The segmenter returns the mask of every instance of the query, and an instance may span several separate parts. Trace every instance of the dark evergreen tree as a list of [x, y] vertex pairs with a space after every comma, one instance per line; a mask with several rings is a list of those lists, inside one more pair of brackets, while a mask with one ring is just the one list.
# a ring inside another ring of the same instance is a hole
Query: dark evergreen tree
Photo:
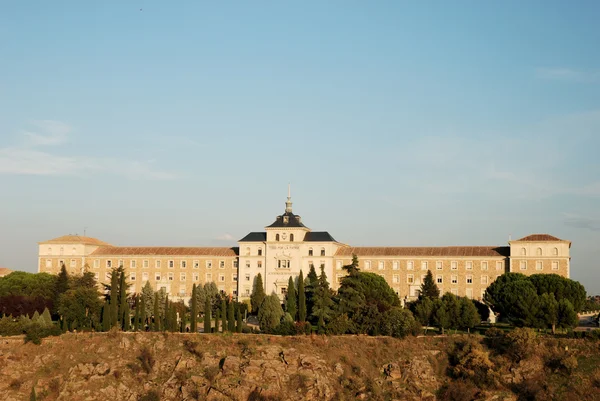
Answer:
[[241, 334], [243, 325], [242, 317], [241, 308], [238, 308], [237, 311], [237, 317], [236, 332]]
[[215, 333], [219, 333], [220, 327], [220, 311], [218, 308], [215, 315], [215, 324], [214, 331]]
[[309, 272], [305, 281], [306, 304], [307, 306], [307, 314], [309, 317], [313, 315], [314, 294], [318, 285], [318, 276], [315, 270], [314, 265], [311, 265]]
[[126, 273], [124, 269], [120, 272], [119, 281], [119, 314], [121, 322], [121, 326], [125, 332], [126, 330], [125, 326], [129, 327], [129, 323], [130, 319], [129, 314], [129, 305], [127, 301], [127, 285], [125, 277]]
[[313, 297], [312, 317], [322, 326], [322, 331], [324, 331], [325, 323], [331, 319], [333, 314], [333, 308], [334, 302], [332, 298], [332, 293], [324, 270], [324, 266], [321, 266], [321, 273], [318, 279], [316, 287], [314, 288]]
[[304, 283], [304, 279], [302, 269], [299, 274], [298, 285], [298, 321], [302, 322], [306, 322], [307, 313], [306, 296]]
[[228, 331], [232, 333], [235, 331], [236, 320], [235, 319], [233, 302], [231, 299], [227, 306], [228, 322]]
[[130, 308], [128, 303], [126, 303], [123, 313], [122, 318], [122, 330], [125, 331], [129, 331], [130, 329], [131, 318], [130, 315]]
[[120, 277], [116, 269], [113, 269], [111, 272], [110, 298], [110, 302], [111, 308], [110, 307], [111, 316], [111, 327], [117, 326], [119, 322], [119, 306], [118, 302], [119, 290], [118, 286]]
[[227, 308], [225, 299], [222, 299], [221, 304], [221, 310], [220, 314], [222, 321], [222, 332], [226, 332], [228, 327], [227, 322]]
[[160, 331], [161, 327], [160, 328], [160, 323], [159, 302], [159, 293], [157, 290], [154, 295], [153, 315], [152, 326], [152, 331], [156, 331], [154, 332]]
[[69, 277], [64, 263], [61, 263], [61, 267], [55, 283], [54, 306], [56, 307], [58, 303], [58, 299], [60, 295], [66, 292], [69, 288]]
[[428, 298], [432, 300], [439, 298], [440, 293], [438, 287], [434, 281], [433, 276], [431, 270], [428, 271], [422, 283], [419, 296], [419, 300], [424, 298]]
[[290, 314], [290, 315], [295, 321], [297, 317], [297, 298], [294, 281], [291, 275], [288, 281], [288, 286], [286, 298], [286, 312]]
[[211, 324], [212, 326], [211, 317], [211, 301], [209, 297], [205, 297], [204, 314], [204, 333], [211, 333]]
[[140, 322], [140, 300], [137, 294], [134, 298], [135, 306], [135, 310], [133, 324], [133, 331], [136, 332], [138, 331], [140, 325], [139, 320]]
[[350, 265], [346, 265], [342, 267], [348, 274], [348, 275], [352, 275], [358, 273], [359, 271], [359, 267], [358, 269], [359, 264], [357, 256], [354, 253], [352, 256], [352, 261]]
[[251, 300], [252, 313], [257, 313], [259, 308], [263, 301], [266, 296], [263, 283], [262, 277], [260, 273], [258, 273], [254, 280], [252, 293], [250, 298]]
[[102, 314], [102, 328], [104, 332], [105, 332], [109, 331], [112, 326], [111, 319], [111, 315], [110, 311], [111, 307], [109, 302], [110, 301], [106, 300], [104, 302]]
[[190, 328], [191, 332], [196, 333], [197, 331], [197, 317], [198, 313], [197, 308], [196, 287], [195, 283], [194, 285], [193, 283], [191, 300], [190, 317]]
[[139, 299], [141, 302], [140, 322], [140, 330], [142, 331], [146, 331], [146, 309], [145, 300], [144, 296], [140, 296]]
[[165, 297], [164, 308], [164, 312], [162, 318], [162, 331], [168, 331], [169, 329], [168, 321], [169, 319], [169, 312], [168, 314], [169, 308], [169, 298], [167, 293]]

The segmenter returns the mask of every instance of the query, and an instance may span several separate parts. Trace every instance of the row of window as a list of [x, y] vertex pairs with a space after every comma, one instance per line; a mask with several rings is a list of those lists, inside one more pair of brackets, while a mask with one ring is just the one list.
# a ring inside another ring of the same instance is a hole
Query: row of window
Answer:
[[[486, 276], [480, 276], [480, 281], [482, 285], [487, 285], [491, 282], [489, 276], [485, 275]], [[405, 281], [409, 284], [415, 284], [415, 278], [414, 274], [408, 274]], [[400, 275], [394, 274], [392, 277], [392, 283], [396, 284], [400, 284]], [[444, 279], [442, 275], [436, 275], [435, 279], [437, 284], [444, 284]], [[466, 284], [473, 284], [473, 275], [466, 275], [465, 280]], [[458, 284], [458, 276], [453, 274], [450, 278], [451, 284]], [[338, 283], [340, 283], [346, 275], [342, 274], [338, 274], [336, 278]], [[424, 280], [426, 275], [421, 275], [421, 284]]]
[[[557, 261], [552, 261], [551, 264], [551, 269], [554, 270], [559, 270], [559, 262]], [[527, 270], [528, 265], [526, 261], [520, 261], [520, 270]], [[543, 270], [543, 262], [541, 261], [536, 261], [536, 270]]]
[[[536, 250], [536, 256], [543, 256], [543, 252], [542, 248], [538, 247]], [[527, 256], [527, 252], [526, 248], [522, 247], [520, 252], [521, 256]], [[554, 247], [552, 251], [552, 256], [558, 256], [558, 248]]]
[[[315, 256], [313, 248], [309, 248], [308, 252], [308, 256]], [[326, 256], [326, 252], [325, 248], [321, 248], [320, 251], [320, 256]], [[252, 248], [248, 247], [246, 249], [246, 255], [249, 256], [251, 255], [251, 249]], [[258, 248], [257, 250], [257, 254], [258, 256], [262, 256], [262, 248]]]
[[[184, 260], [179, 261], [179, 268], [184, 269], [188, 267], [188, 261]], [[155, 260], [154, 267], [158, 269], [162, 267], [162, 260]], [[200, 261], [194, 260], [192, 263], [192, 267], [197, 270], [200, 266]], [[129, 265], [130, 268], [137, 268], [137, 260], [130, 260]], [[150, 262], [149, 260], [142, 260], [142, 268], [149, 268]], [[213, 266], [212, 260], [205, 261], [205, 267], [210, 270]], [[218, 262], [219, 268], [223, 269], [227, 266], [225, 260], [221, 260]], [[167, 263], [168, 268], [175, 268], [175, 261], [170, 259]], [[112, 268], [113, 266], [112, 260], [106, 260], [105, 264], [107, 268]], [[96, 259], [93, 263], [94, 268], [100, 268], [100, 260]], [[122, 258], [120, 259], [115, 267], [124, 266]], [[234, 259], [232, 266], [237, 269], [238, 266], [238, 261]]]
[[[195, 272], [192, 276], [193, 282], [200, 282], [200, 274]], [[137, 278], [136, 272], [130, 272], [129, 277], [130, 281], [135, 282]], [[209, 282], [213, 280], [212, 273], [205, 273], [205, 282]], [[142, 272], [142, 281], [149, 281], [149, 272]], [[160, 273], [156, 273], [154, 276], [155, 281], [161, 281], [163, 277]], [[225, 274], [218, 274], [218, 282], [225, 282]], [[180, 273], [180, 281], [187, 281], [187, 277], [186, 273]], [[173, 273], [168, 273], [167, 276], [168, 281], [174, 281], [174, 277], [175, 277]], [[106, 281], [110, 281], [111, 276], [110, 272], [106, 272], [105, 277]], [[232, 281], [237, 282], [238, 276], [235, 272], [232, 276]], [[100, 275], [97, 271], [95, 274], [96, 280], [99, 280]]]
[[[505, 267], [505, 261], [495, 261], [495, 267], [497, 271], [502, 271]], [[415, 261], [406, 261], [406, 270], [415, 270]], [[365, 270], [372, 270], [372, 263], [369, 259], [363, 262], [363, 266]], [[430, 265], [430, 261], [422, 261], [420, 266], [421, 270], [428, 270]], [[474, 265], [473, 261], [465, 261], [465, 270], [473, 270]], [[486, 271], [489, 267], [489, 261], [481, 261], [480, 266], [481, 270]], [[392, 261], [392, 270], [398, 270], [400, 267], [400, 261]], [[436, 270], [443, 270], [443, 261], [436, 261], [435, 266]], [[451, 270], [458, 270], [458, 261], [451, 261], [450, 266]], [[378, 270], [385, 270], [385, 261], [379, 261], [377, 265]], [[337, 261], [336, 269], [341, 270], [342, 268], [342, 261]]]
[[[64, 255], [64, 247], [60, 247], [59, 252], [59, 253], [61, 256]], [[77, 252], [75, 246], [74, 248], [73, 246], [71, 255], [77, 255]], [[47, 252], [48, 255], [51, 255], [52, 253], [52, 248], [50, 247], [48, 247]]]

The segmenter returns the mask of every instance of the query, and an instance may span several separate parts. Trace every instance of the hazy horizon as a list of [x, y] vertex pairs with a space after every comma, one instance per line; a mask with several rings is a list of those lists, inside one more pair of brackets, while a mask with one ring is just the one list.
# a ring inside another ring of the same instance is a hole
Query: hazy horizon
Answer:
[[36, 271], [38, 242], [72, 233], [85, 234], [116, 245], [231, 246], [250, 231], [260, 231], [283, 212], [288, 182], [292, 184], [293, 209], [310, 229], [330, 232], [336, 240], [355, 246], [391, 246], [506, 245], [510, 234], [514, 240], [535, 233], [545, 233], [572, 241], [571, 278], [581, 282], [591, 294], [600, 294], [600, 163], [600, 51], [599, 3], [588, 0], [573, 4], [555, 1], [431, 4], [338, 2], [203, 4], [189, 1], [174, 5], [146, 0], [137, 3], [64, 1], [57, 3], [8, 2], [0, 15], [0, 206], [0, 266], [17, 270]]

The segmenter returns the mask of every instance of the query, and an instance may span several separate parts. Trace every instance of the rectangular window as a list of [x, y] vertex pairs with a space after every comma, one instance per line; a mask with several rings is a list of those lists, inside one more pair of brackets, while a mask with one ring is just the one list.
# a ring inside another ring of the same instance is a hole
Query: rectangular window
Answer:
[[193, 267], [194, 269], [198, 269], [199, 267], [199, 262], [198, 260], [194, 260], [193, 263]]
[[147, 281], [149, 277], [149, 276], [148, 272], [144, 272], [143, 271], [142, 276], [143, 281]]
[[436, 264], [436, 270], [442, 270], [443, 268], [443, 262], [441, 261], [437, 261]]
[[170, 269], [174, 268], [174, 262], [173, 260], [169, 260], [168, 263], [168, 268]]
[[107, 260], [106, 263], [106, 268], [112, 268], [112, 262], [111, 260]]
[[336, 268], [337, 270], [341, 270], [342, 268], [342, 261], [337, 261], [336, 264]]
[[234, 268], [238, 268], [238, 261], [237, 259], [233, 261], [233, 266]]
[[399, 268], [399, 262], [397, 261], [393, 261], [392, 269], [394, 270], [398, 270]]
[[206, 282], [211, 282], [212, 280], [212, 273], [206, 273]]
[[198, 273], [194, 273], [193, 276], [193, 280], [194, 282], [198, 282], [199, 280], [199, 275]]
[[559, 265], [558, 261], [552, 261], [552, 270], [559, 270]]
[[407, 261], [407, 270], [414, 270], [414, 262], [412, 261]]
[[184, 269], [187, 268], [187, 261], [183, 260], [181, 261], [180, 262], [180, 268]]
[[251, 265], [250, 261], [246, 261], [246, 268], [250, 268], [251, 266]]
[[257, 267], [260, 268], [262, 268], [262, 261], [258, 261], [257, 263]]
[[412, 274], [408, 274], [410, 275], [407, 275], [407, 283], [411, 284], [414, 283], [414, 276]]
[[522, 270], [526, 270], [527, 268], [527, 262], [525, 261], [520, 261], [520, 269]]
[[211, 269], [212, 267], [212, 261], [206, 261], [206, 267], [207, 269]]
[[93, 264], [94, 264], [94, 268], [99, 268], [100, 266], [100, 260], [96, 259]]
[[458, 265], [457, 261], [451, 261], [451, 270], [456, 270], [458, 269]]
[[467, 261], [466, 264], [466, 270], [472, 270], [473, 268], [473, 262], [471, 261]]
[[437, 274], [436, 279], [437, 284], [442, 284], [443, 282], [443, 277], [442, 275], [438, 275]]
[[121, 259], [119, 260], [118, 261], [118, 267], [120, 267], [124, 266], [123, 260]]
[[159, 268], [157, 269], [161, 268], [161, 262], [160, 260], [156, 260], [155, 263], [155, 268]]
[[488, 277], [489, 276], [485, 275], [481, 277], [481, 284], [486, 285], [488, 284]]
[[245, 277], [245, 281], [249, 282], [250, 280], [250, 274], [246, 274]]
[[481, 270], [488, 270], [488, 262], [486, 261], [482, 261], [481, 264]]
[[148, 268], [149, 266], [149, 260], [143, 260], [143, 268]]
[[180, 281], [186, 281], [186, 273], [180, 273]]
[[458, 296], [458, 289], [456, 288], [452, 288], [451, 291], [452, 294], [456, 296]]
[[421, 270], [427, 270], [428, 268], [428, 262], [424, 261], [422, 261], [421, 264]]
[[136, 268], [136, 260], [131, 260], [130, 263], [130, 268]]
[[399, 276], [398, 274], [394, 274], [393, 277], [393, 283], [399, 283], [400, 279], [399, 281]]
[[378, 270], [384, 270], [384, 263], [383, 261], [379, 261], [378, 264]]
[[156, 273], [158, 274], [155, 274], [155, 279], [156, 281], [160, 281], [161, 280], [161, 276], [160, 273]]
[[180, 285], [179, 292], [180, 296], [185, 296], [186, 292], [186, 286], [184, 285]]
[[290, 260], [278, 260], [278, 268], [290, 268]]
[[467, 288], [466, 291], [466, 297], [470, 299], [474, 298], [473, 297], [473, 289], [471, 288]]
[[235, 272], [233, 275], [232, 273], [232, 280], [233, 282], [237, 282], [238, 280], [238, 276]]
[[220, 269], [224, 269], [225, 267], [225, 261], [221, 260], [220, 262], [219, 260], [219, 267]]
[[70, 262], [70, 267], [72, 267], [72, 268], [76, 267], [76, 259], [71, 259]]
[[468, 284], [472, 284], [473, 282], [473, 276], [471, 275], [467, 275], [466, 278], [466, 283]]
[[[50, 259], [46, 259], [46, 263], [45, 264], [46, 268], [51, 268], [52, 266], [52, 260]], [[96, 268], [98, 267], [96, 262], [99, 262], [96, 260], [94, 264], [95, 269]]]
[[219, 280], [220, 282], [224, 282], [225, 280], [225, 276], [224, 274], [220, 274], [219, 276]]
[[365, 268], [366, 270], [370, 270], [371, 268], [371, 261], [365, 261]]
[[503, 268], [504, 263], [501, 261], [497, 261], [496, 264], [496, 270], [498, 271], [503, 270], [504, 266]]
[[174, 277], [174, 274], [171, 272], [169, 272], [168, 275], [168, 279], [169, 281], [173, 281]]
[[130, 281], [135, 282], [136, 280], [136, 274], [135, 272], [131, 272], [130, 275]]
[[245, 295], [248, 296], [250, 295], [250, 290], [251, 289], [247, 288], [245, 290]]
[[543, 262], [541, 261], [536, 261], [536, 270], [543, 270]]
[[451, 283], [453, 284], [457, 284], [458, 280], [457, 281], [457, 277], [456, 275], [452, 275], [451, 278]]

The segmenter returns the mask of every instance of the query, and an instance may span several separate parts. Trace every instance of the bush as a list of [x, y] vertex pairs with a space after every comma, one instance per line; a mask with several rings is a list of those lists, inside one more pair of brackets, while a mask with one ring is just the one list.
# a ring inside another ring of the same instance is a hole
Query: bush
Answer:
[[284, 321], [282, 322], [272, 330], [272, 334], [279, 335], [295, 335], [297, 334], [296, 330], [296, 326], [294, 322]]
[[16, 319], [11, 316], [5, 316], [0, 319], [0, 336], [12, 336], [19, 335], [23, 334], [23, 330], [24, 326], [20, 319]]
[[41, 340], [46, 337], [51, 336], [61, 336], [62, 332], [59, 327], [54, 325], [50, 326], [42, 325], [38, 323], [31, 323], [26, 325], [24, 329], [25, 335], [24, 343], [31, 342], [37, 345], [41, 344]]
[[489, 354], [482, 348], [481, 344], [472, 338], [464, 337], [455, 341], [450, 347], [448, 355], [451, 367], [450, 371], [453, 377], [472, 381], [475, 385], [482, 387], [495, 385], [497, 381], [496, 373], [494, 371], [494, 365], [489, 358]]
[[398, 338], [402, 338], [412, 333], [415, 328], [418, 324], [409, 310], [395, 307], [385, 312], [382, 323], [381, 332], [382, 335], [386, 335]]
[[137, 358], [140, 363], [141, 366], [145, 373], [149, 374], [152, 370], [155, 363], [155, 362], [154, 358], [150, 349], [146, 347], [145, 347], [141, 349], [140, 353]]
[[479, 391], [477, 387], [471, 383], [467, 381], [463, 380], [455, 380], [441, 387], [438, 393], [438, 400], [443, 401], [470, 401], [475, 399]]
[[504, 344], [506, 350], [506, 354], [512, 359], [517, 362], [522, 360], [533, 354], [538, 343], [537, 335], [533, 329], [527, 328], [517, 328], [506, 334]]

